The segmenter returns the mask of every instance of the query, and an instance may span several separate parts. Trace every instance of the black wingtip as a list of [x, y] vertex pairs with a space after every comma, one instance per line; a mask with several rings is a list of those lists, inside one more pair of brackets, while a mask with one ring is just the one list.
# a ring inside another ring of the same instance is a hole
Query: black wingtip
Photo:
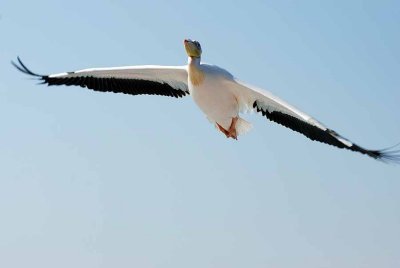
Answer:
[[11, 64], [17, 69], [23, 73], [36, 77], [42, 78], [46, 76], [42, 75], [40, 75], [31, 71], [30, 69], [25, 66], [25, 65], [21, 60], [19, 56], [17, 57], [18, 63], [16, 63], [13, 61], [11, 61]]
[[366, 150], [365, 153], [369, 156], [377, 160], [390, 164], [400, 164], [400, 149], [396, 149], [400, 143], [393, 146], [380, 150]]
[[382, 161], [386, 163], [399, 164], [400, 164], [400, 150], [380, 150], [377, 159]]

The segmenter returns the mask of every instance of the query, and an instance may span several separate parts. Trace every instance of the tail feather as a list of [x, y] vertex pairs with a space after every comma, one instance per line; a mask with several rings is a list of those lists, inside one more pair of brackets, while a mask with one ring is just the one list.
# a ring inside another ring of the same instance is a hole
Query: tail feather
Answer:
[[236, 131], [238, 135], [242, 135], [250, 131], [252, 128], [253, 127], [251, 123], [239, 117], [237, 122], [236, 123]]

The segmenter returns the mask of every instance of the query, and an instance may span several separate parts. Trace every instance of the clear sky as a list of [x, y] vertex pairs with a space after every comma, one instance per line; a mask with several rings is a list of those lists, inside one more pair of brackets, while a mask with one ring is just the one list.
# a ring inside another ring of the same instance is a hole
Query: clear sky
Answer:
[[242, 80], [269, 90], [360, 145], [373, 149], [390, 146], [400, 141], [400, 3], [396, 1], [146, 1], [111, 0], [105, 1], [1, 0], [0, 8], [0, 267], [141, 267], [191, 268], [218, 267], [302, 267], [307, 268], [400, 267], [400, 167], [381, 163], [362, 155], [311, 141], [256, 114], [244, 116], [254, 124], [254, 130], [237, 141], [228, 140], [211, 125], [190, 98], [178, 99], [156, 96], [133, 96], [99, 93], [75, 87], [40, 87], [10, 65], [18, 54], [32, 70], [46, 74], [87, 68], [145, 64], [182, 65], [187, 61], [182, 42], [184, 38], [198, 39], [202, 44], [204, 61], [224, 67]]

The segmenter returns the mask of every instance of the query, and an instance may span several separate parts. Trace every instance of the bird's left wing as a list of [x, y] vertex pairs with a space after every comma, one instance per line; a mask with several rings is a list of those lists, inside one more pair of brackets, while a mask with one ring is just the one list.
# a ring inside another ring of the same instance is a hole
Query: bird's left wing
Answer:
[[370, 150], [363, 148], [343, 137], [333, 130], [331, 130], [315, 119], [267, 91], [248, 85], [236, 80], [232, 80], [229, 88], [233, 90], [236, 97], [239, 103], [241, 110], [252, 109], [260, 113], [268, 119], [284, 126], [302, 134], [310, 139], [338, 147], [343, 148], [362, 153], [379, 160], [391, 162], [400, 162], [400, 158], [399, 151], [390, 151], [391, 148], [380, 150]]
[[18, 63], [12, 62], [13, 65], [20, 71], [24, 73], [38, 78], [43, 81], [43, 84], [52, 85], [64, 85], [69, 86], [73, 85], [88, 88], [96, 91], [122, 93], [133, 95], [147, 94], [150, 95], [159, 95], [175, 97], [182, 97], [189, 94], [187, 82], [188, 78], [186, 66], [132, 66], [108, 68], [103, 68], [87, 69], [71, 72], [48, 75], [40, 75], [30, 71], [18, 57]]

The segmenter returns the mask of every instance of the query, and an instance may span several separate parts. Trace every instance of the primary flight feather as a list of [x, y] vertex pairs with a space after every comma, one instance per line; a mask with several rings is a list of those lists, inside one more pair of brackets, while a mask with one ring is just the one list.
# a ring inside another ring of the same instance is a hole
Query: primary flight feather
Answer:
[[238, 135], [244, 134], [251, 129], [251, 124], [239, 116], [240, 112], [251, 110], [258, 112], [270, 120], [289, 128], [304, 135], [310, 139], [338, 147], [358, 152], [379, 160], [391, 162], [400, 162], [399, 151], [389, 149], [379, 150], [368, 150], [348, 140], [310, 116], [287, 103], [267, 91], [242, 83], [227, 71], [217, 66], [201, 63], [202, 48], [198, 41], [185, 39], [184, 45], [188, 58], [188, 64], [184, 66], [157, 66], [151, 65], [108, 68], [96, 68], [49, 75], [39, 75], [29, 70], [18, 57], [18, 63], [11, 62], [17, 69], [26, 74], [36, 77], [41, 80], [43, 84], [52, 85], [75, 85], [98, 91], [120, 93], [135, 95], [145, 94], [152, 95], [161, 95], [179, 98], [190, 94], [198, 106], [212, 123], [228, 138], [237, 139]]

